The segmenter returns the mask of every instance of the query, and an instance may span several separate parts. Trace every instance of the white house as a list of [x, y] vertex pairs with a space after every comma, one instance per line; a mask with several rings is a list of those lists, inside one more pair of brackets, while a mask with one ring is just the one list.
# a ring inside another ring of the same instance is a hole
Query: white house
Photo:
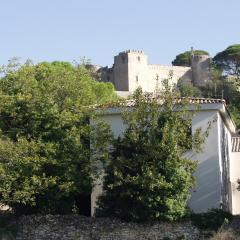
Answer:
[[[189, 106], [189, 111], [191, 111], [196, 103], [200, 105], [200, 109], [196, 115], [192, 118], [192, 133], [198, 128], [206, 129], [209, 121], [213, 122], [209, 131], [209, 135], [204, 144], [202, 152], [193, 156], [192, 152], [186, 153], [188, 157], [198, 161], [198, 167], [195, 174], [197, 183], [193, 190], [192, 189], [191, 197], [188, 203], [189, 207], [195, 212], [204, 212], [211, 208], [222, 208], [235, 215], [240, 213], [240, 191], [237, 190], [238, 183], [237, 182], [240, 177], [240, 136], [237, 136], [235, 125], [226, 107], [225, 101], [220, 99], [191, 98]], [[100, 117], [109, 124], [115, 136], [121, 135], [126, 127], [123, 123], [121, 116], [121, 108], [108, 106], [110, 107], [103, 111]], [[91, 210], [93, 215], [95, 211], [97, 197], [102, 193], [102, 180], [100, 179], [93, 190], [91, 198]]]

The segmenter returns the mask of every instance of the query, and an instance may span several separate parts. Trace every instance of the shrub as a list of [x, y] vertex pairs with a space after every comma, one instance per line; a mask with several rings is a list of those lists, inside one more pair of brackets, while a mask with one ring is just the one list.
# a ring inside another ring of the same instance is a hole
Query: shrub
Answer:
[[13, 218], [13, 214], [12, 214], [8, 212], [0, 212], [0, 239], [14, 240], [16, 236], [17, 232], [17, 227], [16, 222]]
[[220, 209], [212, 209], [205, 213], [196, 214], [192, 214], [191, 217], [190, 217], [194, 225], [201, 229], [206, 229], [213, 230], [217, 231], [223, 224], [227, 223], [232, 220], [232, 216], [231, 214]]
[[134, 106], [123, 113], [123, 120], [127, 127], [122, 136], [117, 139], [113, 142], [113, 150], [110, 155], [110, 162], [105, 171], [104, 187], [105, 193], [100, 199], [99, 204], [99, 208], [97, 214], [103, 216], [114, 216], [129, 221], [175, 220], [180, 218], [185, 215], [187, 201], [190, 195], [190, 190], [193, 186], [195, 181], [193, 176], [197, 163], [182, 156], [187, 150], [191, 149], [200, 151], [199, 147], [204, 140], [200, 129], [190, 137], [189, 129], [191, 129], [192, 113], [187, 112], [187, 103], [176, 103], [176, 93], [171, 91], [166, 83], [166, 89], [161, 94], [161, 99], [155, 97], [150, 94], [144, 94], [139, 88], [133, 97]]

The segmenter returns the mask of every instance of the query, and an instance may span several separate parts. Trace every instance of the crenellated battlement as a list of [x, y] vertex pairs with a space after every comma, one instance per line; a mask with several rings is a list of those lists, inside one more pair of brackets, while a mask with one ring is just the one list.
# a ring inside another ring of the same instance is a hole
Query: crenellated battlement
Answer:
[[209, 55], [198, 54], [194, 54], [194, 57], [193, 58], [195, 62], [201, 61], [205, 61], [205, 60], [209, 59]]
[[133, 53], [137, 54], [141, 54], [145, 55], [145, 53], [141, 50], [136, 50], [128, 49], [130, 50], [126, 50], [124, 51], [119, 53], [119, 55], [122, 54]]

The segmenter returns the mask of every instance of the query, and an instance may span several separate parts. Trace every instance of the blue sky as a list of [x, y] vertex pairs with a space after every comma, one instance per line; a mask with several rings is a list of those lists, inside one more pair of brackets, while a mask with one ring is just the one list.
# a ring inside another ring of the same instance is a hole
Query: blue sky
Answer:
[[203, 49], [209, 51], [212, 56], [233, 43], [240, 43], [240, 0], [234, 0], [126, 0], [21, 0], [0, 0], [0, 64], [5, 64], [11, 57], [20, 57], [24, 60], [29, 58], [36, 62], [43, 61], [64, 60], [68, 61], [77, 60], [84, 56], [90, 59], [93, 64], [111, 65], [113, 61], [113, 56], [119, 52], [128, 49], [135, 49], [142, 50], [149, 55], [150, 63], [169, 64], [177, 54], [188, 49], [192, 46], [196, 49]]

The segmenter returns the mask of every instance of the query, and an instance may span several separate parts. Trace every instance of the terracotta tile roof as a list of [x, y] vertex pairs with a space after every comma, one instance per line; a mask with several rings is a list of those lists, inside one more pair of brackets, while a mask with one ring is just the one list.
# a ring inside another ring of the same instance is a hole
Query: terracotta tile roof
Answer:
[[[224, 99], [220, 99], [206, 98], [186, 98], [189, 99], [189, 103], [205, 104], [212, 103], [220, 103], [224, 104], [226, 103]], [[185, 98], [180, 98], [183, 99]]]
[[[189, 104], [213, 104], [220, 103], [224, 104], [226, 103], [224, 99], [203, 98], [191, 98], [183, 97], [181, 98], [177, 98], [175, 99], [176, 103], [180, 103], [183, 101], [189, 102]], [[121, 100], [119, 101], [106, 104], [96, 106], [99, 108], [106, 108], [123, 107], [133, 107], [135, 104], [134, 100]], [[160, 97], [153, 97], [158, 99], [157, 100], [161, 105], [162, 98]]]
[[232, 137], [232, 152], [240, 152], [240, 137]]

